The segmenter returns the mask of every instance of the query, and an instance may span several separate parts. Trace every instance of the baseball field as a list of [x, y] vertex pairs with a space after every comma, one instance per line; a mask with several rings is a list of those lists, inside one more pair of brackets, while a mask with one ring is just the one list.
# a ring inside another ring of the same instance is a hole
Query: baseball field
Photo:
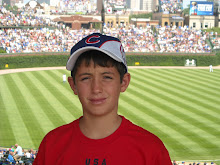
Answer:
[[[220, 69], [214, 69], [213, 73], [206, 69], [157, 69], [143, 68], [141, 69], [128, 69], [132, 77], [130, 85], [127, 91], [121, 94], [120, 100], [119, 113], [132, 121], [136, 124], [144, 128], [157, 135], [163, 141], [169, 152], [172, 160], [206, 160], [220, 163]], [[63, 124], [68, 123], [81, 116], [82, 112], [80, 103], [69, 87], [68, 83], [64, 83], [62, 78], [63, 74], [71, 74], [64, 69], [57, 69], [55, 70], [29, 71], [25, 72], [5, 74], [0, 75], [0, 147], [9, 147], [17, 143], [24, 148], [32, 148], [37, 149], [42, 139], [47, 132]]]

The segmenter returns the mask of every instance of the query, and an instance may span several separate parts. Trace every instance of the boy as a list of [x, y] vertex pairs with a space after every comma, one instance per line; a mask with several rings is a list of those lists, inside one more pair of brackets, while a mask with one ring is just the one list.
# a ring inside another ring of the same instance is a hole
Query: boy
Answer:
[[67, 69], [71, 71], [71, 76], [67, 79], [75, 95], [77, 95], [82, 105], [83, 112], [83, 116], [69, 124], [57, 128], [46, 135], [40, 146], [34, 165], [50, 165], [61, 164], [65, 165], [69, 164], [80, 165], [153, 165], [171, 165], [169, 154], [161, 141], [154, 135], [140, 127], [133, 124], [124, 117], [118, 115], [118, 102], [120, 93], [126, 90], [130, 81], [130, 74], [128, 73], [124, 50], [120, 41], [116, 38], [96, 33], [94, 33], [80, 40], [71, 50], [71, 55], [67, 63]]

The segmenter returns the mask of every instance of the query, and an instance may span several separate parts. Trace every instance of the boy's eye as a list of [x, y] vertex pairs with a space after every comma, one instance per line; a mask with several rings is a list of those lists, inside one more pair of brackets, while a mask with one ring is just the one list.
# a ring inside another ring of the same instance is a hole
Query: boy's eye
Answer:
[[81, 82], [82, 81], [89, 79], [89, 77], [85, 77], [81, 78]]
[[112, 77], [108, 76], [104, 76], [104, 79], [114, 79]]

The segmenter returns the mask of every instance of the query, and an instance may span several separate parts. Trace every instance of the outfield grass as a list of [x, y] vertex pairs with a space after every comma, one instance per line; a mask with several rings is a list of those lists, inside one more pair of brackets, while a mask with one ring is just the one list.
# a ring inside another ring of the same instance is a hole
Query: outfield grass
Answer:
[[[119, 113], [125, 116], [132, 121], [150, 131], [160, 137], [169, 151], [171, 159], [182, 160], [220, 160], [220, 70], [216, 70], [212, 73], [205, 69], [128, 69], [132, 76], [131, 83], [127, 91], [121, 94], [119, 110]], [[70, 74], [65, 70], [50, 70], [48, 71], [39, 71], [16, 73], [0, 75], [0, 146], [10, 146], [16, 143], [20, 144], [23, 148], [38, 148], [40, 142], [47, 132], [58, 126], [68, 123], [82, 115], [81, 106], [77, 98], [70, 89], [68, 83], [62, 83], [62, 74]]]

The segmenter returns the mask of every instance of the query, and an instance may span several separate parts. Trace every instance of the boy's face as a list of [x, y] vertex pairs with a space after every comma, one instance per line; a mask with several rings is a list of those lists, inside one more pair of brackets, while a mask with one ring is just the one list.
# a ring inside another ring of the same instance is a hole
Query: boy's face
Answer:
[[83, 61], [78, 69], [75, 76], [75, 83], [73, 82], [73, 78], [69, 76], [68, 82], [69, 80], [70, 85], [74, 92], [74, 94], [78, 95], [80, 101], [82, 105], [84, 115], [101, 116], [106, 115], [112, 113], [117, 113], [118, 107], [118, 101], [120, 92], [124, 92], [127, 88], [129, 84], [130, 80], [130, 74], [127, 72], [123, 78], [122, 83], [120, 81], [120, 77], [119, 73], [115, 67], [103, 67], [96, 65], [94, 68], [94, 64], [91, 60], [90, 66], [85, 66], [85, 64]]

